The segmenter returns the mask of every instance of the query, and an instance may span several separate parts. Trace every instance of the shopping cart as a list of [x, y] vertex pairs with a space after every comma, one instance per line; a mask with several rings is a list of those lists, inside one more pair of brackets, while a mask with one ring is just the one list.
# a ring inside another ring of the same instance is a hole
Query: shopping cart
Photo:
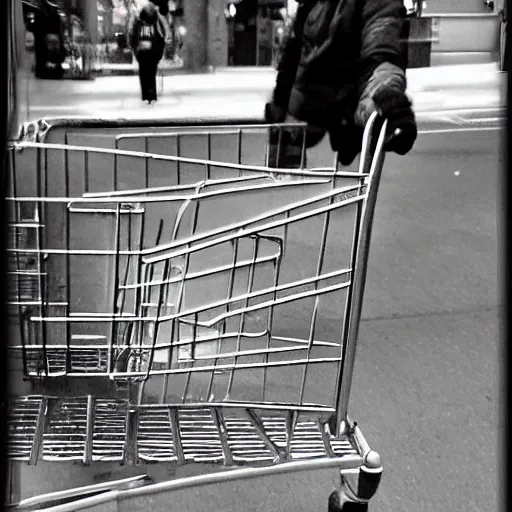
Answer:
[[357, 425], [347, 414], [373, 216], [384, 155], [385, 122], [373, 114], [365, 129], [359, 171], [341, 171], [335, 161], [331, 167], [286, 169], [271, 166], [269, 140], [280, 150], [281, 132], [300, 144], [305, 128], [301, 125], [191, 126], [95, 133], [106, 147], [79, 145], [78, 120], [67, 123], [63, 143], [54, 143], [46, 137], [15, 143], [10, 149], [10, 189], [8, 194], [10, 351], [11, 389], [9, 435], [12, 504], [18, 509], [86, 510], [214, 510], [312, 510], [318, 507], [318, 493], [325, 493], [329, 510], [366, 509], [379, 484], [382, 469], [379, 455], [370, 448]]

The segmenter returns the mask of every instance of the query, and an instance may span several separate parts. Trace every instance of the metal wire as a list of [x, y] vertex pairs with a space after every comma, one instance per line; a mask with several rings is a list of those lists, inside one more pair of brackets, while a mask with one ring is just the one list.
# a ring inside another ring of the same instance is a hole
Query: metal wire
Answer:
[[[22, 351], [25, 376], [82, 378], [93, 377], [138, 384], [138, 405], [150, 402], [156, 380], [160, 379], [158, 400], [163, 406], [181, 396], [180, 406], [199, 401], [245, 402], [249, 404], [282, 403], [298, 408], [313, 404], [338, 410], [349, 397], [340, 382], [349, 372], [344, 366], [353, 355], [355, 311], [361, 304], [361, 284], [353, 295], [355, 264], [365, 270], [367, 254], [359, 248], [370, 187], [365, 185], [382, 165], [381, 155], [367, 154], [359, 173], [343, 172], [335, 168], [318, 170], [284, 169], [243, 163], [243, 140], [252, 127], [236, 127], [217, 132], [236, 147], [235, 163], [212, 161], [214, 131], [208, 129], [154, 134], [134, 134], [116, 137], [116, 149], [123, 140], [142, 139], [146, 152], [39, 143], [20, 143], [11, 150], [14, 165], [18, 154], [50, 151], [63, 155], [63, 169], [49, 168], [47, 156], [36, 161], [36, 189], [20, 195], [16, 186], [24, 178], [13, 164], [12, 196], [7, 199], [15, 221], [10, 224], [14, 234], [8, 251], [14, 266], [12, 272], [23, 272], [22, 258], [35, 257], [38, 282], [37, 296], [24, 297], [18, 285], [16, 297], [9, 303], [19, 309], [20, 342], [11, 344], [11, 350]], [[52, 264], [53, 280], [65, 284], [66, 298], [61, 309], [45, 296], [46, 259], [52, 261], [64, 254], [65, 269]], [[329, 402], [314, 396], [310, 375], [315, 366], [333, 369], [331, 384], [338, 394]], [[53, 203], [65, 206], [64, 239], [52, 239], [45, 230], [46, 212]], [[336, 311], [345, 334], [341, 340], [322, 340], [317, 337], [317, 324]], [[282, 318], [292, 317], [313, 301], [304, 336], [286, 333]], [[91, 192], [91, 167], [100, 158], [105, 165], [105, 179], [112, 178], [112, 190]], [[327, 235], [334, 216], [353, 225], [354, 237], [341, 241]], [[150, 138], [175, 139], [178, 155], [148, 154]], [[276, 368], [292, 372], [299, 378], [290, 397], [282, 400]], [[206, 160], [184, 156], [187, 137], [206, 137]], [[341, 257], [341, 248], [350, 256], [351, 268], [323, 271], [326, 253]], [[93, 289], [109, 291], [105, 302], [70, 288], [86, 278]], [[16, 227], [29, 221], [38, 226], [32, 247], [21, 241]], [[60, 172], [66, 173], [64, 197], [50, 196], [45, 189]], [[85, 256], [103, 262], [104, 272], [89, 273], [79, 265]], [[314, 222], [321, 239], [313, 252], [306, 234], [307, 222]], [[82, 175], [82, 193], [70, 198], [70, 176]], [[127, 179], [141, 175], [140, 186], [126, 187]], [[61, 324], [66, 328], [50, 332], [64, 333], [47, 338], [48, 328]], [[277, 154], [286, 143], [280, 130], [277, 139]], [[20, 211], [36, 211], [33, 219], [20, 218]], [[95, 220], [107, 214], [111, 229]], [[83, 311], [80, 303], [95, 304], [96, 310]], [[314, 254], [315, 265], [303, 265], [302, 261]], [[148, 185], [168, 179], [170, 184], [155, 188]], [[89, 450], [81, 456], [90, 463], [95, 454]], [[22, 332], [40, 332], [40, 336], [25, 338]], [[85, 157], [76, 161], [70, 157], [80, 151]], [[43, 368], [35, 368], [33, 360], [43, 361]], [[90, 419], [84, 435], [92, 435]], [[169, 165], [176, 165], [176, 173], [169, 175]], [[120, 353], [126, 355], [126, 364], [120, 365]], [[223, 420], [216, 416], [214, 423], [220, 428]], [[89, 401], [86, 417], [93, 415]], [[36, 303], [37, 313], [29, 308]]]
[[[20, 343], [11, 343], [10, 350], [23, 352], [25, 378], [39, 377], [43, 388], [59, 376], [84, 384], [86, 377], [138, 386], [136, 404], [132, 394], [107, 398], [93, 395], [57, 396], [50, 394], [14, 398], [10, 402], [8, 457], [18, 461], [73, 461], [85, 464], [116, 461], [129, 464], [164, 462], [179, 465], [195, 463], [217, 464], [234, 469], [164, 484], [169, 490], [248, 477], [317, 468], [359, 469], [369, 448], [363, 441], [354, 442], [346, 432], [333, 436], [328, 427], [332, 415], [346, 412], [349, 384], [333, 378], [327, 383], [337, 389], [336, 402], [308, 393], [308, 372], [328, 366], [345, 379], [351, 376], [368, 248], [358, 235], [345, 241], [327, 238], [332, 216], [344, 214], [364, 233], [372, 228], [365, 212], [371, 212], [377, 187], [362, 187], [362, 179], [379, 174], [383, 155], [379, 154], [367, 173], [339, 173], [335, 170], [281, 172], [265, 166], [227, 165], [231, 177], [212, 181], [213, 171], [220, 163], [211, 161], [211, 139], [208, 135], [208, 161], [80, 148], [86, 153], [111, 157], [115, 190], [90, 194], [86, 178], [82, 197], [69, 197], [69, 177], [74, 171], [89, 176], [89, 158], [84, 158], [84, 169], [71, 169], [68, 154], [76, 150], [71, 147], [27, 146], [17, 149], [64, 152], [65, 197], [47, 197], [52, 170], [44, 158], [44, 193], [39, 179], [31, 194], [18, 195], [15, 183], [9, 201], [12, 236], [8, 252], [14, 272], [24, 272], [23, 259], [33, 258], [36, 263], [37, 293], [25, 296], [17, 286], [14, 304], [19, 313]], [[182, 184], [181, 168], [175, 185], [150, 189], [149, 159], [196, 166], [197, 182]], [[320, 339], [316, 325], [336, 310], [347, 329], [342, 340]], [[119, 165], [119, 157], [131, 156], [145, 168], [142, 186], [123, 191], [126, 168]], [[44, 289], [49, 271], [53, 280], [66, 286], [66, 302], [49, 301]], [[315, 303], [303, 337], [297, 332], [291, 320], [311, 299]], [[48, 228], [50, 207], [61, 204], [65, 210], [64, 235]], [[352, 256], [350, 266], [324, 270], [325, 253], [337, 255], [341, 248]], [[296, 369], [302, 376], [298, 384], [275, 377]], [[318, 248], [308, 237], [309, 221], [321, 234]], [[103, 273], [79, 264], [82, 258], [93, 257]], [[345, 310], [341, 305], [344, 292], [358, 286]], [[282, 398], [279, 387], [298, 387], [295, 396]], [[235, 139], [240, 163], [243, 128], [236, 130]], [[49, 263], [65, 254], [65, 269]], [[354, 184], [341, 187], [335, 184], [340, 176]], [[70, 291], [85, 279], [91, 288]], [[158, 404], [154, 383], [163, 380]], [[184, 347], [191, 347], [187, 361], [179, 357]], [[96, 504], [97, 497], [82, 499], [83, 506]], [[316, 264], [304, 265], [310, 251]], [[19, 232], [37, 231], [32, 240]], [[82, 303], [95, 305], [97, 309], [85, 310]], [[106, 214], [111, 221], [108, 227], [101, 220]], [[81, 495], [77, 490], [66, 493], [66, 497]], [[31, 358], [45, 365], [34, 368]], [[180, 399], [177, 385], [185, 383]], [[79, 261], [71, 272], [70, 260]], [[52, 307], [64, 307], [64, 315]], [[38, 179], [41, 168], [38, 160], [36, 168]], [[35, 330], [37, 336], [22, 335]], [[363, 213], [354, 220], [354, 211]]]

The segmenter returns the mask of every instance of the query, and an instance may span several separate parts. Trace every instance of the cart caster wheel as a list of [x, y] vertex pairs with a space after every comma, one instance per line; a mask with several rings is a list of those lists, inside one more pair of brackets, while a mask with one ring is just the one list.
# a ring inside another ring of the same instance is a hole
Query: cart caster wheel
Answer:
[[368, 503], [363, 503], [347, 502], [342, 505], [340, 503], [339, 494], [337, 491], [333, 491], [329, 497], [328, 504], [328, 512], [368, 512]]

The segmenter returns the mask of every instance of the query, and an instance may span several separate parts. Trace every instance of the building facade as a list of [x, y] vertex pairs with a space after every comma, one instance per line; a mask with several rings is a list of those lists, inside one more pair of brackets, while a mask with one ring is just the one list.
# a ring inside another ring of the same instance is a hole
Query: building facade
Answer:
[[[181, 62], [186, 69], [198, 70], [210, 67], [237, 66], [270, 66], [275, 64], [278, 56], [280, 36], [287, 21], [297, 8], [297, 0], [153, 0], [167, 16], [170, 25], [180, 34], [170, 46], [170, 51], [166, 51], [165, 60]], [[67, 12], [76, 15], [82, 20], [83, 26], [97, 52], [99, 61], [111, 63], [132, 63], [133, 57], [126, 43], [130, 20], [148, 0], [52, 0]], [[433, 38], [438, 24], [442, 25], [443, 38], [451, 42], [461, 40], [460, 47], [474, 52], [477, 45], [475, 41], [466, 41], [475, 31], [489, 33], [495, 29], [491, 26], [493, 22], [486, 18], [496, 9], [493, 2], [482, 0], [426, 0], [423, 4], [423, 17], [432, 17], [459, 14], [466, 17], [463, 22], [472, 30], [457, 31], [452, 25], [461, 23], [455, 20], [432, 21]], [[434, 53], [443, 53], [445, 44], [441, 41], [439, 48], [433, 48]], [[467, 16], [478, 17], [469, 22]]]
[[[223, 66], [269, 66], [273, 64], [275, 40], [280, 28], [284, 22], [288, 12], [292, 12], [296, 6], [296, 0], [169, 0], [167, 4], [169, 22], [181, 28], [183, 46], [179, 54], [186, 68], [192, 70]], [[116, 45], [116, 34], [127, 30], [130, 18], [149, 0], [61, 0], [81, 16], [93, 44]]]

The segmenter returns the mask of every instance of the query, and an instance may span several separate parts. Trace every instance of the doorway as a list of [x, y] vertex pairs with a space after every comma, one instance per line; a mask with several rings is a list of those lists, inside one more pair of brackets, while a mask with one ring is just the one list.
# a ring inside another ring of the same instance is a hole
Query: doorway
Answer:
[[273, 59], [273, 53], [272, 49], [275, 25], [283, 20], [282, 12], [286, 5], [285, 0], [237, 0], [230, 4], [229, 9], [230, 16], [228, 20], [228, 60], [230, 66], [271, 66]]

